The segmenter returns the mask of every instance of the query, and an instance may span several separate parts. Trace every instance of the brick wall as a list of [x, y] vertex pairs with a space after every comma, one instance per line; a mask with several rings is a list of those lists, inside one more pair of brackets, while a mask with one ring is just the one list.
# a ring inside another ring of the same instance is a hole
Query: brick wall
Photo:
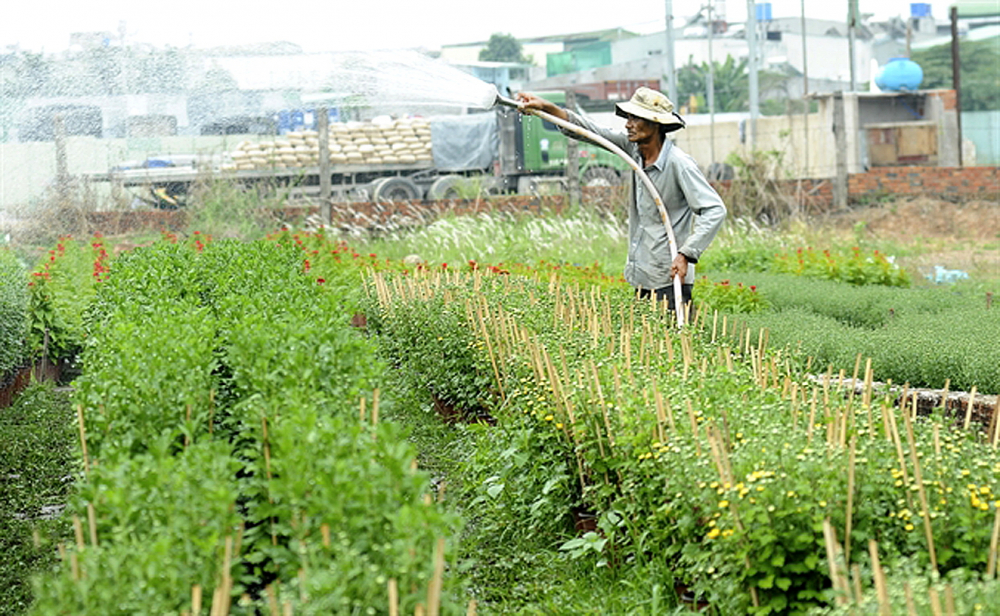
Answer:
[[[996, 167], [880, 167], [864, 173], [850, 175], [848, 182], [849, 198], [854, 202], [891, 195], [915, 196], [919, 195], [950, 200], [983, 199], [1000, 200], [1000, 170]], [[394, 227], [424, 224], [442, 216], [472, 214], [492, 211], [539, 214], [543, 211], [563, 212], [568, 201], [563, 195], [542, 196], [507, 195], [484, 198], [431, 201], [406, 201], [383, 204], [359, 203], [337, 205], [333, 207], [334, 224], [338, 226], [359, 226], [367, 228]], [[92, 228], [107, 234], [118, 234], [146, 230], [178, 230], [185, 226], [186, 216], [183, 210], [173, 211], [90, 212], [87, 217]], [[823, 213], [832, 206], [832, 181], [828, 179], [806, 179], [770, 182], [771, 189], [797, 201], [805, 213]], [[623, 188], [583, 188], [584, 201], [588, 206], [614, 210], [622, 205], [624, 194]], [[318, 207], [295, 207], [271, 211], [277, 227], [282, 221], [292, 222], [318, 213]], [[712, 183], [728, 203], [738, 198], [744, 187], [732, 180]]]
[[1000, 191], [1000, 170], [996, 167], [879, 167], [865, 173], [849, 175], [848, 190], [851, 199], [857, 199], [864, 196], [881, 196], [889, 194], [908, 195], [920, 195], [948, 199], [961, 199], [978, 198], [995, 199]]
[[[854, 202], [863, 201], [867, 197], [881, 197], [889, 195], [915, 196], [919, 195], [949, 200], [988, 199], [1000, 200], [1000, 169], [994, 166], [984, 167], [933, 167], [914, 166], [910, 167], [878, 167], [864, 173], [848, 175], [848, 198]], [[800, 199], [800, 204], [806, 212], [823, 211], [832, 205], [832, 179], [805, 179], [773, 182], [773, 189], [791, 197]], [[728, 197], [736, 198], [735, 192], [743, 190], [741, 186], [730, 180], [712, 183], [728, 203]]]

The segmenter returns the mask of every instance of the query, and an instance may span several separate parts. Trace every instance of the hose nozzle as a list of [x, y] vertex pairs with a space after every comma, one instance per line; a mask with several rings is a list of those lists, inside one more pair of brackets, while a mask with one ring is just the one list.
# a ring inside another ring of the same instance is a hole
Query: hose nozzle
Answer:
[[498, 93], [497, 94], [493, 105], [501, 105], [516, 109], [520, 109], [523, 105], [521, 103], [511, 98], [505, 97]]

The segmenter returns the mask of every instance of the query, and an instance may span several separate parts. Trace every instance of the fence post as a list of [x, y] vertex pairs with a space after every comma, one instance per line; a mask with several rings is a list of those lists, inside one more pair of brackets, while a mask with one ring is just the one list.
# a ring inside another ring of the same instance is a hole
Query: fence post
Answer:
[[834, 202], [835, 208], [846, 209], [848, 202], [847, 153], [847, 146], [846, 123], [843, 92], [838, 90], [833, 94], [833, 128], [835, 136], [836, 162], [836, 176], [833, 184]]
[[316, 109], [317, 119], [317, 127], [319, 147], [319, 171], [320, 201], [320, 215], [324, 225], [332, 225], [331, 196], [331, 173], [329, 139], [329, 113], [327, 107], [323, 106]]

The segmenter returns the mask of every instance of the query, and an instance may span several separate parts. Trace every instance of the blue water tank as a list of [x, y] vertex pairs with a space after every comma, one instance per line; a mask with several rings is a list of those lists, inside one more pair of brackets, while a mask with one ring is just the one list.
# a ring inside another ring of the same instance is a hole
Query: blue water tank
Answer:
[[910, 3], [911, 13], [911, 17], [919, 19], [920, 18], [931, 17], [931, 3]]
[[767, 22], [772, 21], [772, 6], [770, 2], [764, 2], [755, 4], [755, 17], [758, 22]]
[[918, 89], [923, 79], [923, 71], [919, 65], [908, 58], [893, 58], [878, 71], [875, 80], [876, 86], [885, 91], [914, 91]]

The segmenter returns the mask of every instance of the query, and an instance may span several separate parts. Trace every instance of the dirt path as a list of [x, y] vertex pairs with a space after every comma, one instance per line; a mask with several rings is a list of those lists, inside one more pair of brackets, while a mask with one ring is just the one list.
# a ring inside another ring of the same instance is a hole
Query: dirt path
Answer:
[[1000, 280], [1000, 202], [982, 200], [957, 203], [923, 197], [901, 199], [867, 208], [853, 208], [848, 211], [829, 214], [821, 223], [837, 233], [848, 234], [885, 243], [897, 244], [908, 253], [902, 260], [902, 265], [921, 275], [931, 273], [936, 265], [964, 271], [977, 278]]

